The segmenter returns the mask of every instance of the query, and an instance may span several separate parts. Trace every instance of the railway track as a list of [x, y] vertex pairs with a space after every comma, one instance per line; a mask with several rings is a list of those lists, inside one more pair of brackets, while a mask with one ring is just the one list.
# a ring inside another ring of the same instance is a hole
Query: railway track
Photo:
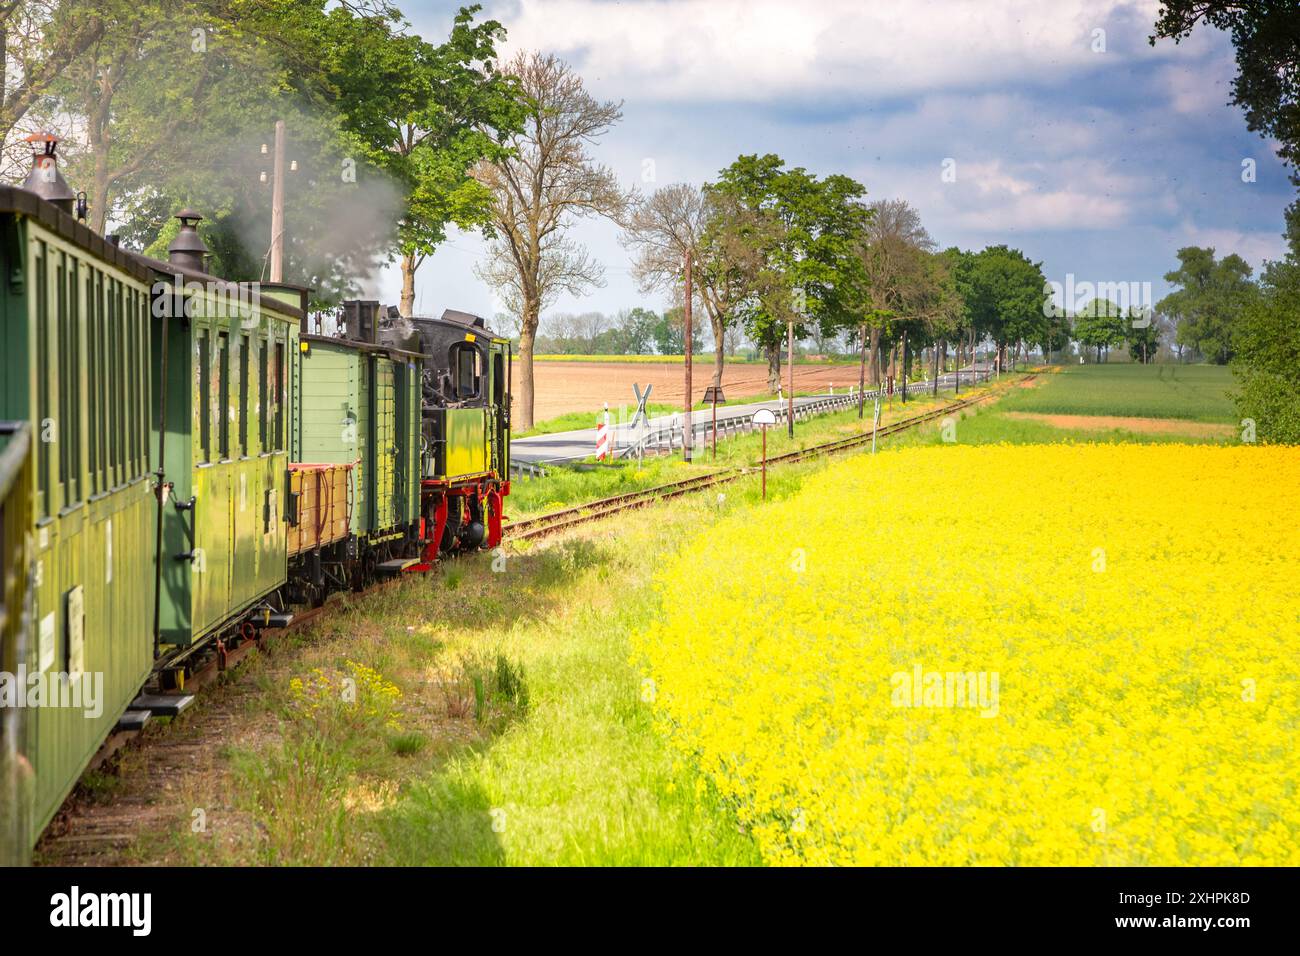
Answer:
[[[757, 466], [724, 470], [598, 500], [506, 525], [505, 534], [510, 540], [529, 540], [545, 537], [631, 510], [735, 481], [757, 470]], [[880, 427], [873, 434], [876, 439], [899, 433], [971, 407], [1004, 394], [1005, 388], [953, 402]], [[823, 443], [769, 458], [768, 465], [792, 464], [857, 448], [874, 440], [872, 431]], [[1020, 382], [1031, 381], [1038, 373], [1031, 373]]]

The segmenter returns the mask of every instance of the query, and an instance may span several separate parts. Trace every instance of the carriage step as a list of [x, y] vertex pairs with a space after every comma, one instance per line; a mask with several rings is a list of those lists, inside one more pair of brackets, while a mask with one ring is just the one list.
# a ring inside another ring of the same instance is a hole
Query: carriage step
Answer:
[[128, 731], [142, 731], [153, 715], [149, 710], [133, 710], [127, 711], [120, 716], [115, 729], [119, 732]]
[[290, 612], [273, 612], [268, 615], [256, 611], [249, 619], [253, 626], [259, 628], [288, 628], [292, 623], [295, 616]]
[[378, 564], [375, 569], [377, 574], [399, 574], [419, 563], [420, 558], [402, 558], [386, 561]]
[[130, 711], [145, 711], [154, 716], [175, 717], [190, 706], [195, 699], [194, 695], [186, 694], [165, 695], [155, 694], [141, 694], [130, 704]]

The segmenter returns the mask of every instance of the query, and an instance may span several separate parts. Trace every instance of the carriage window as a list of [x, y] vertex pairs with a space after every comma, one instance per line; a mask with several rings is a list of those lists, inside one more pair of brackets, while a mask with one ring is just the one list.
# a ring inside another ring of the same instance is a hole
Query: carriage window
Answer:
[[129, 477], [133, 479], [145, 471], [143, 449], [144, 445], [143, 414], [145, 392], [142, 380], [144, 365], [143, 359], [145, 352], [142, 337], [142, 314], [140, 306], [140, 295], [136, 289], [128, 289], [129, 323], [132, 340], [131, 349], [128, 355], [131, 371], [130, 379], [131, 387], [130, 417], [131, 437], [131, 467]]
[[196, 333], [198, 341], [198, 372], [199, 442], [199, 461], [204, 462], [210, 461], [211, 387], [211, 371], [209, 339], [207, 330], [199, 329]]
[[504, 404], [504, 392], [505, 382], [504, 359], [502, 353], [498, 351], [493, 353], [493, 393], [492, 400], [495, 405], [500, 406]]
[[123, 451], [121, 428], [124, 402], [122, 396], [122, 378], [123, 370], [122, 355], [124, 348], [121, 329], [122, 315], [116, 280], [110, 279], [106, 284], [107, 320], [110, 338], [108, 355], [109, 363], [109, 449], [108, 453], [109, 475], [109, 487], [115, 487], [124, 480], [122, 465]]
[[223, 460], [230, 458], [230, 438], [229, 419], [230, 397], [229, 368], [229, 334], [223, 331], [218, 333], [218, 344], [217, 365], [219, 405], [218, 410], [219, 457]]
[[49, 338], [50, 334], [48, 310], [47, 256], [45, 243], [38, 241], [35, 252], [36, 264], [36, 313], [38, 373], [37, 377], [38, 453], [37, 490], [38, 518], [49, 515], [51, 508], [51, 441], [49, 437], [52, 429], [51, 413], [51, 384]]
[[99, 492], [107, 491], [111, 485], [110, 472], [108, 423], [110, 412], [108, 370], [110, 362], [110, 351], [107, 313], [104, 303], [104, 274], [95, 270], [94, 287], [88, 290], [88, 299], [92, 306], [95, 316], [95, 371], [94, 378], [97, 395], [94, 439], [98, 446]]
[[59, 356], [62, 361], [59, 375], [60, 391], [60, 425], [57, 444], [60, 450], [60, 475], [62, 486], [62, 503], [65, 507], [80, 501], [80, 387], [81, 383], [79, 325], [76, 304], [76, 260], [60, 252], [56, 268], [57, 282], [56, 301], [59, 336]]
[[245, 332], [241, 337], [239, 343], [239, 387], [238, 396], [239, 406], [238, 413], [240, 454], [245, 456], [249, 454], [248, 408], [249, 392], [249, 366], [250, 336]]
[[[98, 371], [102, 350], [99, 344], [99, 322], [94, 295], [94, 269], [87, 267], [85, 285], [87, 348], [87, 380], [93, 391], [100, 380]], [[104, 490], [100, 470], [100, 428], [98, 422], [102, 403], [92, 394], [88, 403], [90, 418], [88, 439], [89, 493], [93, 495]]]
[[457, 397], [461, 399], [472, 398], [478, 396], [479, 356], [478, 351], [473, 346], [462, 343], [454, 347], [456, 374], [456, 387]]
[[272, 399], [275, 410], [275, 419], [273, 440], [274, 450], [279, 451], [285, 450], [284, 417], [284, 406], [286, 398], [285, 389], [285, 346], [283, 342], [276, 341], [274, 348], [274, 363], [272, 388], [273, 392]]
[[257, 364], [259, 373], [258, 392], [258, 404], [259, 448], [261, 452], [269, 451], [268, 434], [269, 410], [268, 401], [268, 371], [267, 364], [271, 354], [264, 339], [259, 335], [257, 340], [259, 352]]

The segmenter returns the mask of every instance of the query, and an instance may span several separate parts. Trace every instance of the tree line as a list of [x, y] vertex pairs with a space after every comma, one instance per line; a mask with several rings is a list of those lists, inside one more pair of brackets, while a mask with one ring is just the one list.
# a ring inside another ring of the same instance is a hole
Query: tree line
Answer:
[[[679, 357], [684, 353], [685, 339], [684, 310], [679, 306], [659, 312], [639, 306], [610, 315], [597, 311], [581, 313], [551, 313], [542, 323], [535, 341], [536, 351], [540, 354], [607, 355], [658, 355]], [[704, 345], [700, 327], [695, 324], [692, 329], [693, 351], [703, 351]], [[511, 323], [511, 317], [501, 316], [501, 323]]]

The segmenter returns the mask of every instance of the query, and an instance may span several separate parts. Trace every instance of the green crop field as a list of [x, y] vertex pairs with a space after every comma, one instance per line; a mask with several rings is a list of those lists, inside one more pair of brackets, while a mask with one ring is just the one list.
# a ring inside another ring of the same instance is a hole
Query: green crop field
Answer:
[[1000, 410], [1031, 413], [1189, 419], [1194, 421], [1227, 423], [1237, 421], [1229, 394], [1235, 381], [1227, 367], [1203, 365], [1156, 365], [1104, 364], [1066, 367], [1058, 373], [1048, 375], [1041, 386], [1009, 398], [1000, 404]]

